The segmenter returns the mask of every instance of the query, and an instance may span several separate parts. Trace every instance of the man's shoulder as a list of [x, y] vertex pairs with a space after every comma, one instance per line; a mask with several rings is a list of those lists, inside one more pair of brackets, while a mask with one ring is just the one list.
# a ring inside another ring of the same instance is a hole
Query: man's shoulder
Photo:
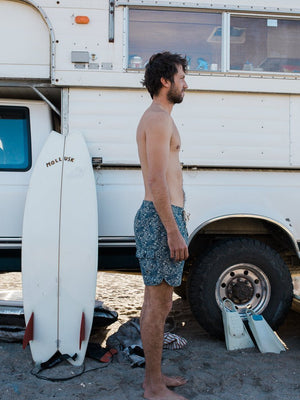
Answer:
[[154, 109], [150, 107], [145, 112], [142, 118], [142, 119], [147, 125], [152, 126], [165, 126], [165, 129], [166, 128], [172, 125], [172, 117], [166, 112], [162, 110], [160, 110]]

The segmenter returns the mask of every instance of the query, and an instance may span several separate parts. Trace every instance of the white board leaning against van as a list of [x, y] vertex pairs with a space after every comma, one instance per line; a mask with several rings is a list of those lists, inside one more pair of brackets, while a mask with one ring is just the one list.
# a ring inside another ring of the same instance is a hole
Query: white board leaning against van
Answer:
[[76, 132], [65, 136], [52, 131], [40, 154], [33, 172], [28, 192], [24, 214], [22, 258], [23, 290], [25, 318], [27, 324], [24, 346], [29, 340], [33, 359], [37, 365], [47, 361], [57, 352], [70, 355], [69, 361], [75, 365], [81, 365], [84, 359], [93, 319], [97, 271], [98, 234], [97, 229], [97, 204], [94, 177], [89, 154], [83, 137]]

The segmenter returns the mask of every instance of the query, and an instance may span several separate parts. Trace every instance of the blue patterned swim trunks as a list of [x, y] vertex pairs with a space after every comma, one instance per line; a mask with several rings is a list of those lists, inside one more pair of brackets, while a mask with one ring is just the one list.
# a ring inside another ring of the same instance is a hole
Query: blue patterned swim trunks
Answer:
[[[153, 202], [149, 201], [144, 201], [137, 212], [134, 223], [134, 227], [136, 243], [136, 257], [138, 258], [145, 285], [150, 286], [158, 285], [164, 280], [171, 286], [175, 287], [181, 284], [184, 261], [176, 262], [170, 258], [170, 252], [167, 240], [167, 233], [154, 206]], [[172, 210], [179, 229], [186, 243], [188, 243], [188, 235], [185, 221], [183, 208], [172, 205]]]

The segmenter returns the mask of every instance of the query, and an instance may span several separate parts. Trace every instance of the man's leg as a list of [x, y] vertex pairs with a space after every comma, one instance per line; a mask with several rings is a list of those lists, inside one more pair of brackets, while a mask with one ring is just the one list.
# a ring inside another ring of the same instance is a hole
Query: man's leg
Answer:
[[[161, 364], [163, 343], [164, 327], [165, 321], [172, 307], [172, 298], [173, 288], [163, 281], [160, 285], [154, 286], [145, 286], [145, 294], [140, 323], [141, 327], [141, 335], [145, 357], [146, 364], [145, 368], [144, 393], [144, 398], [151, 400], [187, 400], [166, 388], [169, 381], [171, 387], [185, 383], [183, 379], [177, 378], [170, 378], [163, 376], [161, 369]], [[178, 384], [175, 383], [177, 379]]]

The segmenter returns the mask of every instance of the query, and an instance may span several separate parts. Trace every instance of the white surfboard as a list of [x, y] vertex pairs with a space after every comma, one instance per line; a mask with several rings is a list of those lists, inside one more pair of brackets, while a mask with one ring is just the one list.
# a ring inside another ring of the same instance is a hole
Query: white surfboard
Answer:
[[97, 274], [98, 228], [96, 189], [90, 156], [85, 141], [80, 133], [72, 133], [65, 136], [52, 130], [39, 156], [33, 171], [27, 195], [23, 221], [22, 264], [23, 296], [25, 319], [27, 327], [24, 339], [24, 346], [29, 341], [33, 359], [37, 365], [47, 361], [57, 352], [70, 355], [69, 361], [75, 365], [81, 365], [84, 359], [93, 319]]

